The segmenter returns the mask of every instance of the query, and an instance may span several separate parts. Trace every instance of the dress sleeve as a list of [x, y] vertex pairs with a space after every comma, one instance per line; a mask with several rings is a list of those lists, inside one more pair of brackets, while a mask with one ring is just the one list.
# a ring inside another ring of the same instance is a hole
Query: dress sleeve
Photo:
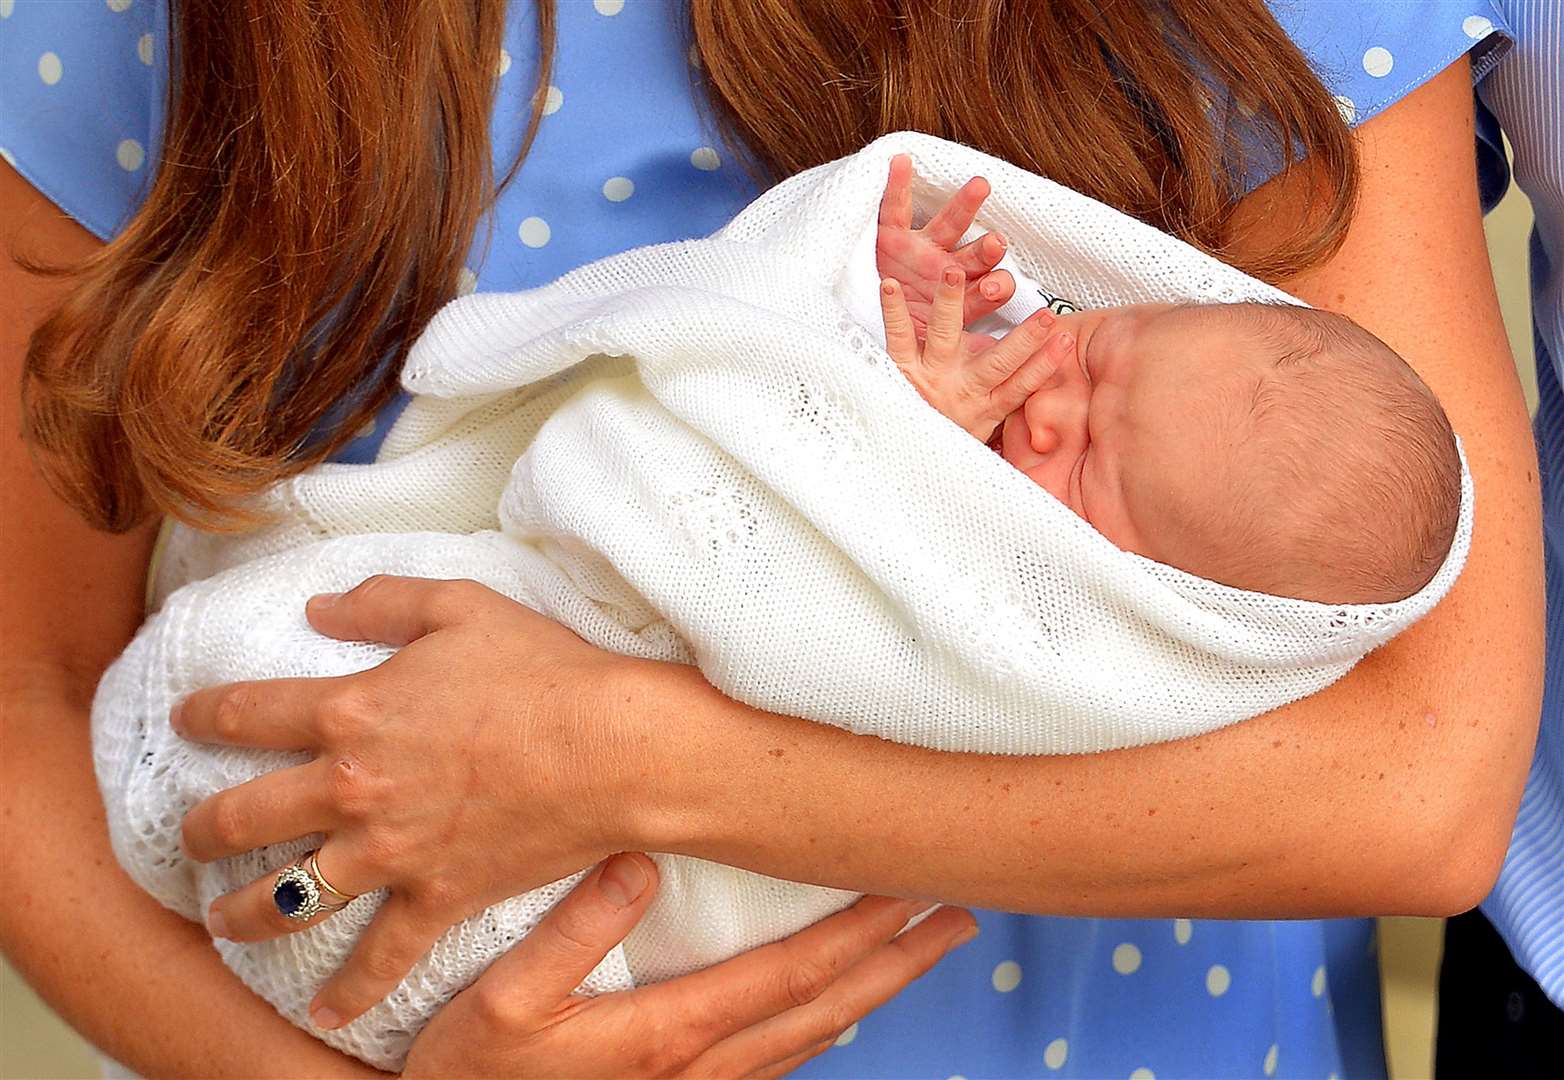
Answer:
[[1268, 0], [1274, 17], [1311, 63], [1317, 75], [1334, 94], [1344, 118], [1355, 127], [1413, 91], [1463, 55], [1471, 53], [1474, 84], [1500, 59], [1509, 46], [1508, 24], [1492, 0], [1368, 0], [1346, 5], [1337, 0]]
[[0, 0], [0, 156], [43, 194], [99, 238], [112, 239], [140, 205], [153, 174], [162, 128], [168, 64], [169, 20], [165, 0]]

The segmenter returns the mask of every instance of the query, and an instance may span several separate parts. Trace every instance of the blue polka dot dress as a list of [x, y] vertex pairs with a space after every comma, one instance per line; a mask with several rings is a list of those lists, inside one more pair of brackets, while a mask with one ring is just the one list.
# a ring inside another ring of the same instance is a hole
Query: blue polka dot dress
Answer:
[[[1373, 923], [1059, 919], [983, 913], [980, 936], [887, 1006], [866, 1018], [799, 1074], [814, 1077], [1350, 1077], [1384, 1076]], [[560, 0], [558, 55], [539, 136], [522, 170], [478, 232], [462, 281], [463, 290], [512, 290], [543, 283], [588, 260], [635, 246], [706, 234], [728, 220], [756, 191], [726, 156], [696, 102], [700, 75], [680, 4], [643, 0]], [[154, 0], [0, 0], [0, 156], [99, 237], [111, 237], [133, 210], [156, 163], [169, 52], [168, 11]], [[1343, 119], [1360, 124], [1468, 52], [1479, 77], [1503, 50], [1503, 17], [1483, 0], [1339, 3], [1274, 0], [1274, 12], [1335, 94]], [[494, 156], [508, 163], [524, 128], [536, 55], [531, 4], [513, 3], [498, 75]], [[348, 461], [370, 460], [391, 417], [384, 415], [342, 455]]]

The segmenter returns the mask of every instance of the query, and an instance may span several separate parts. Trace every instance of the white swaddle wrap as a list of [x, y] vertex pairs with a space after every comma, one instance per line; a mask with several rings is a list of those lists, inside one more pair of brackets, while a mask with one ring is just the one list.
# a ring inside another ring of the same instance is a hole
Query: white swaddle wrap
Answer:
[[[304, 623], [304, 599], [383, 573], [480, 580], [620, 653], [696, 663], [715, 686], [749, 704], [907, 743], [947, 750], [1032, 754], [1096, 751], [1203, 733], [1317, 691], [1427, 611], [1456, 579], [1470, 541], [1472, 494], [1467, 477], [1455, 547], [1428, 587], [1399, 604], [1335, 607], [1238, 591], [1120, 551], [1024, 475], [927, 406], [841, 298], [896, 152], [913, 154], [923, 208], [979, 173], [993, 184], [981, 224], [1003, 230], [1021, 268], [1086, 307], [1160, 300], [1286, 300], [1281, 293], [1101, 204], [990, 157], [931, 137], [901, 134], [777, 185], [712, 238], [624, 252], [525, 293], [467, 296], [442, 310], [416, 345], [402, 379], [413, 396], [373, 466], [322, 466], [282, 484], [261, 500], [274, 523], [247, 536], [218, 538], [176, 529], [155, 590], [159, 609], [102, 681], [92, 712], [96, 761], [116, 853], [136, 880], [166, 905], [195, 920], [213, 898], [274, 870], [310, 846], [307, 839], [199, 867], [178, 853], [179, 818], [201, 798], [298, 759], [296, 755], [185, 745], [167, 727], [168, 707], [190, 690], [231, 680], [349, 673], [381, 662], [391, 649], [322, 639]], [[853, 896], [678, 857], [659, 857], [664, 882], [648, 917], [587, 984], [598, 991], [683, 973], [789, 933], [851, 902]], [[574, 879], [505, 902], [450, 930], [389, 999], [325, 1040], [381, 1067], [395, 1067], [426, 1017], [536, 923]], [[316, 987], [341, 963], [381, 899], [371, 895], [309, 930], [270, 943], [217, 946], [245, 982], [298, 1023]]]

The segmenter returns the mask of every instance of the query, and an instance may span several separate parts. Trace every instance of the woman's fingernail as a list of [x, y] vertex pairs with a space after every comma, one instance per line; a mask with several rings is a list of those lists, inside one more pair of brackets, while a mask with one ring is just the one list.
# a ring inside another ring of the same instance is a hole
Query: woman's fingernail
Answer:
[[601, 870], [599, 887], [616, 907], [625, 907], [635, 901], [645, 891], [649, 880], [639, 861], [628, 856], [613, 856]]
[[169, 717], [170, 728], [177, 734], [183, 734], [182, 721], [182, 714], [185, 703], [183, 697], [173, 704], [170, 710]]
[[213, 937], [228, 938], [228, 929], [226, 921], [221, 912], [214, 907], [208, 910], [207, 926], [209, 932]]
[[335, 605], [343, 594], [339, 592], [318, 594], [312, 597], [309, 602], [309, 606], [318, 609], [328, 609]]
[[318, 1007], [310, 1010], [310, 1018], [313, 1025], [320, 1029], [329, 1030], [334, 1030], [342, 1025], [342, 1018], [334, 1011], [327, 1007]]
[[954, 949], [966, 944], [976, 938], [979, 934], [979, 928], [975, 923], [954, 937], [951, 942], [950, 949]]

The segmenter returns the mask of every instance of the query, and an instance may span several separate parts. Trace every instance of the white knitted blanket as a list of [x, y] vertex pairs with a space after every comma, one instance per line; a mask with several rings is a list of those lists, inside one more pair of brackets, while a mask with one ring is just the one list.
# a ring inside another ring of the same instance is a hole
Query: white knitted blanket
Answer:
[[[292, 755], [190, 746], [170, 733], [168, 707], [189, 690], [239, 679], [350, 673], [377, 664], [391, 649], [325, 640], [306, 627], [303, 600], [379, 573], [476, 579], [568, 625], [590, 642], [628, 654], [694, 663], [723, 692], [756, 706], [928, 748], [1017, 754], [1079, 753], [1175, 739], [1241, 720], [1319, 690], [1432, 607], [1458, 575], [1471, 536], [1470, 478], [1454, 550], [1428, 588], [1396, 605], [1336, 607], [1237, 591], [1124, 552], [919, 398], [844, 303], [848, 268], [873, 222], [892, 153], [912, 153], [923, 207], [979, 173], [994, 187], [980, 225], [1004, 230], [1020, 268], [1085, 307], [1158, 300], [1286, 299], [1282, 294], [1114, 210], [1005, 163], [936, 138], [903, 133], [779, 184], [712, 238], [627, 251], [525, 293], [466, 296], [443, 309], [416, 345], [402, 379], [413, 397], [373, 466], [324, 465], [281, 485], [262, 500], [276, 523], [240, 538], [175, 531], [155, 589], [158, 611], [101, 682], [93, 713], [96, 763], [117, 855], [135, 879], [164, 904], [195, 920], [213, 898], [274, 870], [310, 846], [310, 837], [201, 868], [179, 856], [179, 819], [199, 799], [299, 759]], [[662, 887], [650, 915], [587, 985], [597, 991], [684, 973], [789, 933], [851, 902], [853, 896], [681, 858], [661, 857]], [[450, 930], [392, 997], [327, 1041], [381, 1067], [395, 1067], [426, 1018], [536, 922], [574, 879], [510, 900]], [[342, 961], [381, 899], [371, 895], [308, 931], [262, 945], [217, 944], [226, 962], [295, 1023], [315, 989]]]

